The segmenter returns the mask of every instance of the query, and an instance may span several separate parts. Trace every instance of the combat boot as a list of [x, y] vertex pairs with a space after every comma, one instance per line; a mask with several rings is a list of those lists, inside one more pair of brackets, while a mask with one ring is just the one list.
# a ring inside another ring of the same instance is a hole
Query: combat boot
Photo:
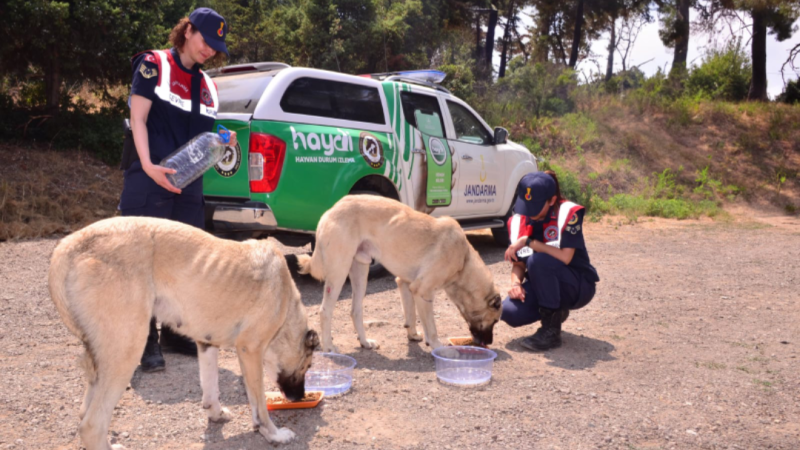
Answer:
[[145, 349], [140, 362], [143, 372], [148, 373], [157, 372], [165, 370], [165, 361], [163, 357], [159, 343], [159, 335], [156, 326], [156, 321], [153, 317], [150, 322], [150, 328]]
[[540, 307], [539, 309], [541, 316], [541, 327], [535, 334], [523, 340], [520, 344], [525, 348], [532, 351], [544, 351], [560, 347], [562, 343], [561, 340], [561, 321], [566, 319], [560, 310], [549, 309]]

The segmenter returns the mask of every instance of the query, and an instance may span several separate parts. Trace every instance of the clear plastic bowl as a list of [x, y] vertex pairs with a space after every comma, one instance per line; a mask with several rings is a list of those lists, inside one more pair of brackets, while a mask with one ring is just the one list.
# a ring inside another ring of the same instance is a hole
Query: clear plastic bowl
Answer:
[[333, 353], [327, 353], [315, 352], [312, 357], [312, 364], [306, 373], [305, 378], [305, 389], [309, 391], [323, 391], [325, 397], [330, 397], [346, 393], [351, 388], [353, 375], [353, 369], [356, 364], [356, 360], [349, 356]]
[[461, 386], [476, 386], [486, 384], [490, 381], [493, 367], [493, 361], [498, 355], [490, 349], [468, 346], [446, 346], [435, 349], [432, 353], [436, 362], [436, 374], [439, 380], [444, 383]]

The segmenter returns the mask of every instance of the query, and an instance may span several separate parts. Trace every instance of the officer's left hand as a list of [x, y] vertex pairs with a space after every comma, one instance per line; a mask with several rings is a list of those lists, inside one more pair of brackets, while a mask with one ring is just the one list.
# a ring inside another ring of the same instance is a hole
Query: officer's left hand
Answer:
[[231, 131], [230, 134], [230, 138], [228, 146], [235, 148], [238, 142], [237, 139], [237, 134], [235, 131]]
[[528, 237], [522, 237], [517, 241], [511, 244], [506, 251], [504, 257], [505, 261], [518, 261], [516, 254], [521, 248], [525, 246], [525, 243]]

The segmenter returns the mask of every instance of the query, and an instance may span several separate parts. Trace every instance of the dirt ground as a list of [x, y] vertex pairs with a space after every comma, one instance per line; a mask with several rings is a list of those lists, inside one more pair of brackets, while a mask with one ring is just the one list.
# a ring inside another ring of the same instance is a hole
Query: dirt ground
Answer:
[[[594, 300], [584, 309], [573, 312], [564, 327], [562, 348], [540, 354], [525, 352], [518, 343], [537, 327], [513, 329], [502, 323], [496, 327], [494, 349], [498, 355], [491, 384], [478, 388], [457, 388], [438, 383], [429, 349], [406, 339], [399, 296], [391, 276], [370, 281], [364, 307], [369, 336], [382, 344], [377, 351], [361, 350], [349, 318], [350, 291], [346, 287], [334, 317], [334, 341], [340, 351], [357, 359], [353, 389], [342, 397], [325, 399], [316, 409], [271, 412], [275, 424], [289, 427], [299, 435], [286, 449], [465, 449], [800, 449], [800, 312], [797, 286], [800, 281], [800, 222], [795, 218], [750, 218], [743, 222], [644, 220], [636, 224], [624, 224], [624, 219], [607, 219], [586, 225], [587, 246], [602, 279]], [[48, 260], [56, 239], [0, 243], [0, 449], [80, 449], [76, 433], [83, 383], [76, 359], [83, 350], [62, 324], [49, 297], [46, 284]], [[230, 349], [220, 353], [221, 401], [237, 415], [231, 423], [209, 424], [202, 409], [197, 362], [190, 357], [167, 355], [167, 371], [156, 374], [136, 373], [113, 415], [111, 437], [131, 449], [256, 449], [273, 447], [252, 429], [236, 356]], [[469, 235], [504, 292], [510, 287], [508, 266], [486, 232]], [[442, 292], [434, 301], [440, 336], [466, 335], [468, 327]], [[322, 285], [308, 278], [296, 278], [311, 320], [318, 329]]]

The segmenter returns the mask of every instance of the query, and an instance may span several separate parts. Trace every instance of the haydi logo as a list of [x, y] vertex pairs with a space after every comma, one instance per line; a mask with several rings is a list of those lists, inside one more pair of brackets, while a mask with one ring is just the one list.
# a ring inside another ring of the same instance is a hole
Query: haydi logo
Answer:
[[221, 22], [219, 30], [217, 32], [218, 36], [222, 37], [223, 36], [224, 22]]
[[529, 201], [530, 201], [532, 197], [531, 196], [531, 188], [527, 188], [527, 192], [525, 196], [525, 199]]
[[328, 156], [332, 155], [334, 151], [347, 152], [352, 152], [354, 148], [353, 138], [343, 130], [337, 128], [340, 134], [307, 133], [299, 132], [291, 125], [292, 141], [295, 150], [299, 149], [298, 141], [302, 146], [303, 150], [310, 150], [315, 151], [324, 149], [324, 155]]

